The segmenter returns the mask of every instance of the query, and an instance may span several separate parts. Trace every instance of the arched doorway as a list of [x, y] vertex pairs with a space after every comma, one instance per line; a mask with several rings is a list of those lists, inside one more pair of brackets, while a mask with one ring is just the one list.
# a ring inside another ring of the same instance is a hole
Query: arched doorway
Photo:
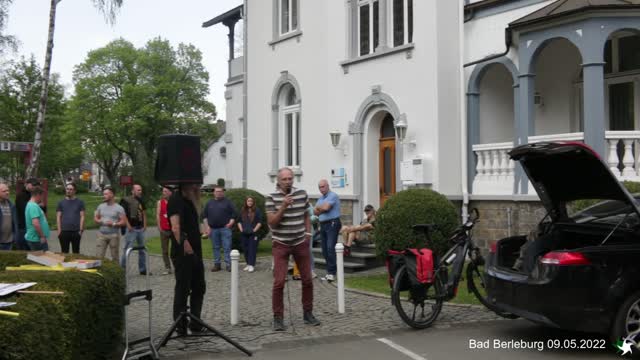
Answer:
[[380, 189], [379, 193], [380, 197], [380, 206], [382, 206], [386, 200], [396, 192], [396, 142], [395, 135], [394, 120], [390, 113], [386, 113], [380, 126], [379, 149], [379, 185]]

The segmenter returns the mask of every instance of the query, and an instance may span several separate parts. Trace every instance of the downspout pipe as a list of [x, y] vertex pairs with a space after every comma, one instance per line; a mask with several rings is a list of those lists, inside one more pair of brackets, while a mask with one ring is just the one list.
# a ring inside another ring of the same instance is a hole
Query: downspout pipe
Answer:
[[242, 140], [243, 155], [242, 168], [242, 187], [247, 189], [248, 163], [248, 141], [247, 143], [248, 135], [248, 88], [248, 51], [248, 0], [243, 0], [243, 6], [241, 14], [243, 21], [243, 65], [244, 69], [243, 80], [243, 118], [242, 125], [243, 129]]
[[490, 55], [481, 59], [470, 62], [463, 65], [464, 68], [471, 66], [481, 63], [489, 61], [500, 58], [507, 55], [510, 50], [513, 41], [512, 36], [512, 32], [510, 28], [505, 28], [505, 42], [506, 48], [504, 52], [496, 54]]
[[[459, 113], [461, 125], [461, 181], [461, 188], [463, 199], [461, 211], [461, 218], [463, 225], [468, 219], [468, 214], [469, 194], [467, 182], [468, 173], [467, 170], [467, 132], [466, 109], [467, 108], [464, 94], [465, 84], [464, 67], [459, 67], [460, 98], [460, 113]], [[459, 47], [459, 61], [461, 65], [464, 60], [464, 21], [459, 21], [458, 37]], [[461, 8], [458, 13], [464, 15], [464, 4], [459, 1], [459, 5]]]

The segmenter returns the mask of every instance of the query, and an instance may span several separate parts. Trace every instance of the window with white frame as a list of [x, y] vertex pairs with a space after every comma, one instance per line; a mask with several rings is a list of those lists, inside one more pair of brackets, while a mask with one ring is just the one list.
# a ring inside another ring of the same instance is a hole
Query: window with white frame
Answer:
[[289, 84], [282, 89], [280, 120], [282, 132], [280, 138], [280, 147], [283, 151], [280, 152], [280, 165], [290, 167], [300, 167], [301, 151], [300, 104], [294, 87]]
[[[640, 129], [640, 38], [638, 34], [625, 31], [620, 31], [612, 35], [605, 45], [604, 51], [605, 113], [608, 122], [607, 130], [629, 131]], [[581, 131], [583, 128], [583, 103], [584, 99], [583, 86], [583, 77], [582, 72], [575, 86], [577, 99], [574, 103], [576, 104], [575, 117], [579, 122]]]
[[359, 55], [361, 56], [369, 54], [374, 52], [379, 43], [379, 0], [358, 0], [358, 27]]
[[278, 0], [279, 12], [278, 10], [279, 18], [279, 34], [284, 35], [296, 31], [298, 28], [298, 0]]
[[413, 0], [392, 0], [391, 13], [393, 38], [393, 46], [395, 47], [410, 43], [413, 41]]
[[362, 56], [375, 53], [377, 51], [409, 44], [413, 42], [413, 0], [357, 0], [356, 7], [351, 9], [357, 13], [351, 18], [356, 22], [352, 28], [356, 33], [357, 44], [354, 44], [356, 56]]

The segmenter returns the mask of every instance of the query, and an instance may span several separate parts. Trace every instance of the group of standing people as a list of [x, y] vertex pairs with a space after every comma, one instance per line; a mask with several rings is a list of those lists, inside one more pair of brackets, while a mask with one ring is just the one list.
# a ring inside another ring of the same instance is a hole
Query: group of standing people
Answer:
[[[44, 191], [39, 181], [35, 178], [30, 178], [25, 181], [23, 189], [16, 196], [15, 204], [10, 201], [10, 190], [8, 185], [0, 182], [0, 250], [40, 250], [45, 251], [49, 249], [48, 242], [50, 234], [50, 228], [46, 216], [46, 208], [43, 202]], [[85, 207], [83, 201], [75, 197], [76, 189], [75, 184], [65, 184], [65, 198], [58, 203], [56, 209], [56, 220], [59, 231], [58, 235], [62, 252], [69, 252], [70, 245], [74, 253], [79, 253], [80, 239], [84, 230], [84, 217]]]

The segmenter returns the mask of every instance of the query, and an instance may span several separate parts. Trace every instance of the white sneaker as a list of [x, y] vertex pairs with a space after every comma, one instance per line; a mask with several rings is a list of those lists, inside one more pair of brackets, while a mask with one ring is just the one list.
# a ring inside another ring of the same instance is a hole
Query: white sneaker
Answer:
[[248, 265], [244, 267], [243, 270], [244, 271], [250, 271], [248, 270], [252, 267]]
[[334, 277], [334, 275], [329, 274], [325, 275], [325, 276], [321, 278], [321, 280], [331, 282], [335, 280]]
[[311, 275], [312, 279], [318, 278], [317, 277], [317, 275], [314, 270], [313, 272], [312, 270]]
[[246, 270], [250, 273], [254, 272], [255, 270], [256, 269], [252, 266], [248, 266], [248, 270]]

